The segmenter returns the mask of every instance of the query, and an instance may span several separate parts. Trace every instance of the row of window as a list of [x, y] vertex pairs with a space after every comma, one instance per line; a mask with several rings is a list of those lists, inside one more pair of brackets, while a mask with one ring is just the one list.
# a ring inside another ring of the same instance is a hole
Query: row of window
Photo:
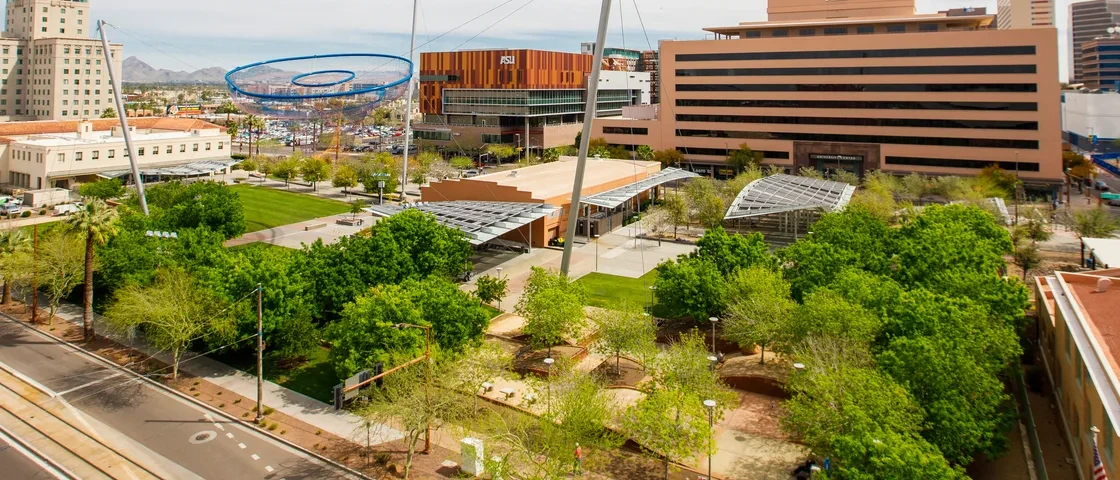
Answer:
[[[161, 150], [159, 146], [149, 148], [147, 147], [137, 147], [137, 156], [144, 156], [150, 151], [151, 155], [159, 155]], [[78, 151], [74, 153], [74, 161], [84, 161], [84, 152]], [[96, 150], [90, 152], [90, 160], [98, 160], [100, 155], [100, 151]], [[116, 149], [108, 149], [106, 157], [110, 159], [115, 158]], [[63, 162], [66, 160], [66, 154], [61, 152], [57, 154], [58, 161]], [[173, 154], [173, 145], [167, 145], [165, 149], [166, 154]], [[179, 153], [185, 153], [187, 148], [186, 144], [179, 144]], [[208, 142], [204, 144], [205, 151], [212, 151], [212, 143]], [[198, 152], [201, 145], [196, 143], [192, 145], [192, 152]], [[224, 142], [217, 142], [217, 150], [224, 150]], [[125, 149], [124, 154], [125, 158], [129, 156]]]
[[927, 137], [876, 135], [832, 134], [783, 132], [765, 132], [718, 130], [677, 129], [677, 137], [700, 137], [750, 139], [765, 139], [799, 141], [834, 142], [881, 144], [921, 145], [1018, 149], [1023, 150], [1037, 150], [1040, 143], [1036, 140], [996, 139], [971, 138]]
[[781, 60], [873, 58], [936, 57], [1034, 55], [1036, 51], [1035, 46], [990, 46], [988, 47], [927, 48], [897, 49], [859, 50], [760, 52], [707, 53], [703, 54], [677, 54], [675, 58], [680, 62], [713, 61]]
[[889, 165], [924, 166], [930, 166], [950, 168], [975, 169], [979, 170], [994, 165], [1007, 171], [1039, 172], [1040, 167], [1039, 163], [983, 160], [969, 160], [917, 157], [885, 156], [885, 163]]
[[608, 127], [603, 127], [603, 134], [641, 135], [648, 135], [648, 128], [636, 127]]
[[983, 74], [1036, 74], [1036, 65], [937, 65], [935, 66], [878, 66], [856, 67], [794, 67], [772, 68], [725, 68], [703, 69], [677, 69], [675, 74], [679, 77], [733, 76], [801, 76], [824, 75], [944, 75]]
[[[676, 147], [677, 150], [684, 154], [705, 155], [725, 157], [729, 156], [731, 151], [730, 149], [691, 147]], [[761, 154], [763, 158], [776, 159], [789, 159], [791, 153], [784, 151], [753, 150], [757, 153]]]
[[970, 110], [993, 111], [1037, 111], [1038, 107], [1037, 102], [944, 102], [930, 101], [926, 102], [916, 101], [856, 101], [834, 100], [733, 100], [711, 99], [678, 99], [675, 105], [679, 107], [719, 107], [742, 108], [817, 108], [862, 109], [919, 110]]
[[971, 120], [873, 118], [835, 117], [760, 116], [742, 115], [710, 115], [678, 114], [675, 119], [680, 122], [707, 122], [730, 123], [767, 124], [826, 125], [885, 127], [946, 128], [971, 129], [1026, 130], [1038, 130], [1038, 121]]
[[1017, 83], [995, 84], [988, 83], [974, 84], [966, 84], [955, 83], [949, 84], [794, 84], [782, 83], [780, 84], [676, 84], [676, 91], [687, 92], [739, 92], [756, 91], [773, 92], [777, 91], [802, 92], [1018, 92], [1037, 92], [1037, 84], [1031, 83]]

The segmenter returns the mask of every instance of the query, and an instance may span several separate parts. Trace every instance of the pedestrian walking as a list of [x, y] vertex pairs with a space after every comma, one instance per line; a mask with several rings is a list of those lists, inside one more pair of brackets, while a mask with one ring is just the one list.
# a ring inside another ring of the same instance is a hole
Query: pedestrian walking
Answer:
[[574, 453], [574, 463], [573, 474], [583, 476], [582, 466], [583, 454], [580, 445], [576, 442], [576, 447]]

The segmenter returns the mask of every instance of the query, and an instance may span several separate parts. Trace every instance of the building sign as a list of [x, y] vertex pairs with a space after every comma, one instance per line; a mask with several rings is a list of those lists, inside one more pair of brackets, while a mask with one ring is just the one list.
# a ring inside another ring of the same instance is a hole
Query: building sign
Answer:
[[864, 156], [833, 154], [810, 154], [809, 157], [812, 160], [836, 161], [857, 162], [861, 162], [864, 160]]
[[170, 116], [183, 115], [202, 115], [202, 108], [200, 104], [190, 104], [188, 105], [171, 105], [167, 107], [166, 114]]
[[516, 57], [514, 56], [501, 56], [500, 59], [500, 65], [514, 65], [516, 62]]

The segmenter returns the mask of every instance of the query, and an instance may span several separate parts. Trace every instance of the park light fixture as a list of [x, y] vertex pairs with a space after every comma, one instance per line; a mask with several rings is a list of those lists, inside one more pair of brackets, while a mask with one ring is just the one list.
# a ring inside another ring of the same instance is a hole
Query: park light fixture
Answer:
[[712, 327], [712, 354], [717, 356], [716, 347], [716, 337], [715, 333], [716, 323], [718, 323], [719, 319], [713, 316], [708, 318], [711, 323]]
[[543, 360], [547, 367], [547, 391], [546, 408], [549, 415], [551, 414], [551, 367], [555, 361], [552, 357], [548, 357]]
[[[709, 428], [710, 434], [714, 436], [713, 426], [714, 428], [713, 415], [714, 409], [717, 405], [715, 401], [710, 399], [703, 400], [703, 404], [706, 408], [708, 412], [709, 422]], [[712, 452], [708, 451], [708, 474], [707, 478], [712, 479]]]

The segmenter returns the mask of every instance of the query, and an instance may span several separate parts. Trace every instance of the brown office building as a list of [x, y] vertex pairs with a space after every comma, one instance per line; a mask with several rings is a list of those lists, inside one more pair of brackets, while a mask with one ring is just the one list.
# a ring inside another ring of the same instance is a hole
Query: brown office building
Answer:
[[1069, 6], [1071, 62], [1072, 62], [1071, 83], [1085, 83], [1083, 60], [1082, 61], [1083, 44], [1099, 37], [1108, 36], [1107, 29], [1120, 24], [1120, 0], [1091, 0], [1073, 3]]
[[645, 115], [595, 120], [593, 132], [613, 144], [648, 145], [655, 149], [678, 149], [686, 155], [685, 167], [704, 174], [725, 175], [730, 170], [722, 167], [729, 151], [744, 143], [763, 154], [763, 162], [795, 170], [805, 165], [825, 170], [845, 169], [859, 173], [877, 169], [900, 174], [911, 173], [970, 175], [991, 164], [1016, 171], [1031, 184], [1059, 184], [1062, 178], [1056, 29], [1048, 28], [998, 30], [983, 9], [962, 9], [934, 14], [915, 15], [913, 0], [867, 0], [856, 2], [830, 2], [826, 0], [771, 0], [768, 11], [772, 21], [706, 29], [716, 40], [662, 41], [660, 56], [660, 107], [655, 118]]
[[1112, 91], [1120, 91], [1120, 38], [1114, 37], [1103, 37], [1087, 41], [1082, 44], [1081, 56], [1082, 74], [1082, 82], [1085, 88]]
[[[518, 49], [421, 53], [420, 63], [420, 106], [424, 121], [413, 126], [419, 143], [462, 151], [476, 151], [487, 144], [507, 144], [536, 149], [571, 144], [582, 128], [587, 80], [594, 62], [593, 56], [571, 53]], [[620, 115], [622, 107], [641, 103], [649, 94], [648, 74], [633, 72], [612, 71], [602, 72], [601, 87], [598, 95], [597, 116]]]

